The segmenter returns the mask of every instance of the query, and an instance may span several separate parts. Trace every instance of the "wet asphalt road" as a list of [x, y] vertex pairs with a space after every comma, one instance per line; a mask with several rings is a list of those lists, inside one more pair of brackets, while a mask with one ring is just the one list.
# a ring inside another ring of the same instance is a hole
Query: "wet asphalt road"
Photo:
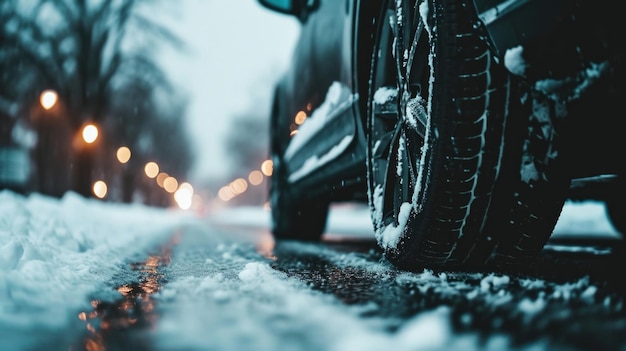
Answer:
[[[362, 304], [373, 303], [378, 307], [367, 314], [397, 318], [396, 328], [415, 315], [443, 306], [451, 307], [452, 324], [457, 333], [477, 332], [487, 339], [494, 335], [504, 334], [512, 338], [513, 346], [532, 349], [536, 342], [544, 343], [549, 350], [626, 350], [626, 312], [623, 305], [626, 294], [624, 278], [625, 258], [624, 244], [617, 240], [563, 240], [550, 242], [539, 257], [528, 266], [512, 267], [506, 271], [456, 272], [432, 272], [433, 278], [422, 272], [387, 271], [384, 278], [357, 267], [339, 267], [330, 260], [318, 256], [315, 249], [310, 253], [292, 249], [291, 244], [279, 244], [274, 251], [277, 258], [274, 267], [309, 283], [314, 288], [337, 297], [347, 304]], [[385, 260], [373, 243], [330, 243], [320, 244], [333, 255], [340, 255], [344, 252], [362, 252], [363, 259], [373, 262]]]
[[[333, 234], [320, 243], [274, 242], [265, 229], [221, 227], [209, 236], [192, 228], [184, 229], [173, 235], [171, 241], [142, 257], [132, 258], [110, 285], [122, 293], [123, 298], [115, 300], [94, 299], [93, 310], [84, 312], [82, 320], [72, 324], [83, 331], [73, 337], [70, 350], [147, 350], [170, 349], [159, 344], [151, 335], [168, 305], [150, 297], [167, 286], [170, 280], [186, 276], [207, 275], [205, 264], [208, 260], [225, 275], [236, 275], [242, 262], [257, 261], [267, 263], [274, 269], [303, 282], [306, 289], [319, 292], [350, 306], [361, 306], [360, 319], [378, 318], [386, 321], [383, 327], [390, 333], [400, 329], [412, 318], [444, 306], [451, 311], [450, 318], [454, 335], [477, 334], [484, 340], [485, 349], [560, 350], [626, 350], [626, 322], [624, 273], [626, 254], [624, 242], [614, 239], [583, 239], [552, 241], [532, 264], [507, 271], [463, 272], [406, 272], [395, 269], [387, 263], [373, 240], [348, 238]], [[504, 335], [512, 343], [505, 348], [492, 346], [494, 337]], [[319, 349], [312, 341], [302, 340], [301, 350]]]

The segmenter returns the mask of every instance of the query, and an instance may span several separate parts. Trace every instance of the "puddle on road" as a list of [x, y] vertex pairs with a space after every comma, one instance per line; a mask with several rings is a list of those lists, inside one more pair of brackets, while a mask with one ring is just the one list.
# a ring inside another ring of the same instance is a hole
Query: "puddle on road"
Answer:
[[132, 331], [152, 330], [155, 326], [159, 316], [155, 311], [155, 301], [151, 296], [159, 291], [163, 285], [164, 276], [160, 269], [169, 265], [171, 261], [172, 250], [180, 241], [182, 233], [177, 231], [171, 238], [160, 250], [157, 254], [151, 255], [143, 262], [132, 262], [129, 269], [140, 274], [138, 281], [121, 285], [115, 288], [123, 297], [112, 302], [95, 299], [91, 301], [92, 310], [80, 312], [76, 317], [85, 323], [86, 333], [79, 342], [71, 346], [69, 350], [103, 351], [109, 349], [152, 349], [149, 338], [141, 338], [140, 333], [128, 333]]

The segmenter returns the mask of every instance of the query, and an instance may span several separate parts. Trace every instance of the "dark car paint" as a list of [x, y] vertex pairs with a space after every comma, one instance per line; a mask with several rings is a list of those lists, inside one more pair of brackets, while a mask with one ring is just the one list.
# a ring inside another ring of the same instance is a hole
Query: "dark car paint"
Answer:
[[[365, 201], [365, 140], [360, 101], [366, 97], [366, 91], [359, 91], [358, 86], [360, 79], [357, 75], [353, 52], [356, 45], [356, 32], [358, 10], [356, 0], [321, 1], [316, 11], [302, 21], [301, 36], [293, 54], [293, 61], [290, 69], [279, 83], [276, 96], [282, 97], [275, 104], [274, 112], [278, 125], [272, 125], [272, 133], [284, 133], [277, 137], [279, 144], [276, 149], [285, 151], [288, 143], [279, 140], [290, 141], [283, 136], [289, 133], [295, 115], [300, 111], [305, 111], [309, 116], [323, 103], [329, 88], [333, 82], [338, 81], [350, 89], [357, 99], [334, 120], [332, 126], [324, 129], [316, 135], [302, 148], [296, 152], [287, 165], [287, 177], [297, 170], [312, 157], [322, 155], [340, 142], [345, 135], [355, 136], [348, 148], [334, 160], [298, 182], [297, 186], [289, 188], [296, 192], [314, 186], [324, 188], [328, 191], [334, 189], [343, 191], [331, 191], [334, 200], [345, 196], [352, 198], [355, 192], [364, 195], [358, 197]], [[304, 198], [309, 193], [304, 192], [291, 195]], [[316, 38], [325, 37], [323, 46]]]

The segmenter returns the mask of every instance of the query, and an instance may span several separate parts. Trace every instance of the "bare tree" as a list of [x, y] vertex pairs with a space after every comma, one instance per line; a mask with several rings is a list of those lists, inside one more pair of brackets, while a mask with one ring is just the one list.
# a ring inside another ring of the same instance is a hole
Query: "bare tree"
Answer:
[[235, 116], [231, 120], [229, 132], [225, 141], [231, 163], [232, 174], [239, 174], [248, 172], [254, 169], [258, 169], [263, 160], [267, 159], [269, 153], [268, 148], [268, 122], [266, 116], [260, 116], [253, 111], [248, 113]]
[[[269, 156], [269, 147], [268, 134], [269, 122], [266, 117], [262, 112], [252, 107], [249, 112], [236, 115], [231, 120], [230, 128], [226, 137], [225, 143], [230, 163], [230, 175], [231, 179], [241, 178], [247, 179], [250, 172], [255, 170], [259, 170], [261, 165]], [[250, 184], [245, 192], [232, 199], [233, 203], [242, 204], [252, 204], [259, 205], [266, 201], [266, 184], [261, 184], [254, 187]]]
[[[156, 161], [165, 172], [180, 179], [185, 178], [192, 162], [192, 153], [188, 138], [183, 127], [187, 101], [183, 97], [172, 93], [159, 99], [165, 99], [169, 102], [163, 106], [154, 103], [153, 93], [153, 87], [142, 81], [134, 81], [119, 88], [118, 92], [125, 97], [114, 100], [110, 108], [117, 113], [107, 120], [105, 128], [112, 148], [122, 145], [126, 146], [133, 150], [133, 156], [127, 164], [121, 166], [111, 158], [107, 159], [113, 164], [104, 164], [104, 171], [119, 169], [121, 193], [121, 201], [130, 202], [138, 188], [143, 194], [143, 198], [156, 198], [146, 193], [153, 192], [164, 192], [151, 181], [149, 186], [144, 184], [145, 176], [143, 172], [144, 165], [149, 161]], [[158, 203], [164, 203], [157, 195]]]
[[35, 85], [39, 78], [21, 59], [20, 51], [15, 44], [19, 39], [19, 28], [29, 25], [21, 22], [17, 12], [17, 0], [8, 0], [0, 2], [0, 188], [7, 187], [11, 189], [26, 192], [31, 185], [32, 166], [28, 156], [34, 141], [33, 135], [28, 129], [27, 124], [18, 117], [23, 114], [28, 112], [21, 101], [25, 100], [31, 86]]
[[[22, 63], [35, 68], [40, 78], [39, 86], [46, 86], [59, 92], [59, 103], [63, 109], [63, 116], [67, 121], [70, 135], [75, 135], [87, 121], [101, 126], [105, 120], [120, 112], [113, 109], [113, 101], [126, 98], [120, 94], [122, 87], [140, 82], [152, 88], [152, 92], [145, 94], [146, 101], [155, 102], [153, 98], [155, 89], [171, 89], [168, 79], [153, 60], [155, 43], [166, 41], [170, 44], [182, 46], [182, 42], [164, 28], [138, 11], [141, 7], [155, 2], [147, 0], [37, 0], [27, 14], [20, 13], [18, 17], [19, 34], [12, 44], [15, 48]], [[78, 139], [70, 137], [68, 149], [72, 151], [72, 189], [85, 196], [90, 196], [96, 153], [100, 144], [90, 145], [82, 143]], [[131, 120], [128, 124], [146, 125], [140, 120]], [[44, 130], [39, 130], [40, 134], [45, 134]], [[56, 149], [64, 149], [56, 145]], [[41, 148], [49, 149], [48, 145]]]

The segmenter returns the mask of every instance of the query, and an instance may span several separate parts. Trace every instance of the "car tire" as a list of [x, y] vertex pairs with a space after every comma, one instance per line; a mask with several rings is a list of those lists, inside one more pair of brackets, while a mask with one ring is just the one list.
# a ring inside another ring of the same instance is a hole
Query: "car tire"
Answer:
[[[548, 115], [535, 113], [534, 104], [544, 98], [522, 80], [511, 75], [497, 59], [477, 18], [472, 1], [444, 0], [425, 0], [410, 5], [406, 2], [385, 1], [379, 18], [371, 69], [367, 117], [367, 142], [368, 196], [376, 239], [391, 262], [404, 269], [482, 267], [489, 264], [516, 263], [532, 257], [542, 249], [556, 223], [566, 197], [569, 181], [561, 163], [554, 111], [547, 111]], [[528, 179], [525, 171], [530, 167], [543, 166], [536, 170], [543, 177]]]
[[302, 199], [297, 198], [292, 194], [290, 185], [288, 181], [287, 168], [282, 156], [289, 140], [284, 136], [289, 136], [289, 126], [282, 125], [280, 122], [287, 119], [280, 119], [278, 101], [274, 101], [270, 132], [271, 138], [271, 157], [273, 164], [273, 169], [269, 184], [269, 201], [271, 212], [271, 228], [274, 239], [285, 240], [320, 241], [326, 226], [330, 201], [322, 197], [317, 197]]
[[[570, 118], [566, 103], [529, 87], [525, 82], [515, 82], [512, 91], [511, 110], [507, 119], [507, 131], [504, 136], [503, 155], [500, 174], [495, 187], [483, 230], [474, 244], [473, 250], [468, 258], [468, 263], [473, 264], [492, 263], [504, 267], [517, 264], [526, 264], [539, 254], [550, 237], [567, 198], [571, 179], [569, 173], [570, 168], [568, 163], [571, 153], [568, 144], [567, 131]], [[521, 137], [521, 143], [515, 141]], [[521, 135], [517, 131], [524, 131]]]

